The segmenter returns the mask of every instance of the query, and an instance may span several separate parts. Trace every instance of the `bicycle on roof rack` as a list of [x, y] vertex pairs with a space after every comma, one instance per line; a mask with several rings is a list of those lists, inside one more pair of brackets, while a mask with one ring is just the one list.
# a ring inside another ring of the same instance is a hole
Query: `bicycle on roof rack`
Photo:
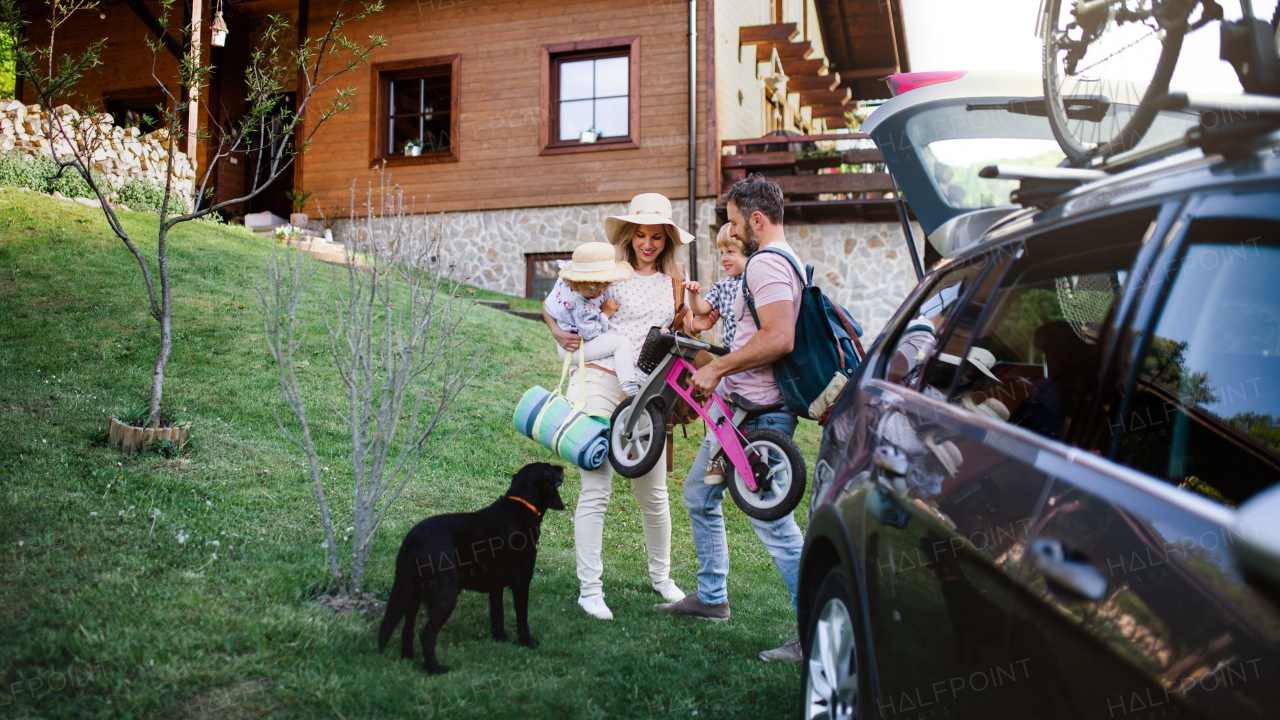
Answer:
[[651, 327], [637, 362], [637, 369], [648, 374], [636, 396], [621, 401], [610, 419], [609, 459], [615, 471], [627, 478], [641, 477], [656, 465], [665, 446], [665, 417], [681, 398], [706, 422], [732, 468], [727, 487], [736, 504], [749, 516], [761, 520], [775, 520], [794, 510], [804, 494], [806, 479], [805, 459], [790, 437], [773, 429], [758, 429], [744, 433], [739, 429], [749, 418], [781, 409], [782, 402], [761, 407], [732, 394], [729, 403], [714, 391], [703, 405], [696, 400], [688, 383], [696, 369], [692, 362], [700, 350], [723, 356], [727, 349]]
[[[1251, 104], [1234, 100], [1218, 106], [1210, 99], [1168, 96], [1168, 88], [1185, 36], [1217, 20], [1221, 27], [1221, 57], [1233, 64], [1247, 95], [1280, 96], [1280, 5], [1270, 23], [1253, 16], [1251, 0], [1241, 0], [1242, 20], [1225, 21], [1222, 7], [1214, 0], [1041, 0], [1038, 33], [1043, 42], [1042, 74], [1048, 117], [1054, 135], [1072, 166], [1096, 165], [1112, 156], [1133, 149], [1145, 135], [1160, 110], [1224, 110], [1257, 114], [1251, 130], [1264, 130], [1280, 118], [1273, 96]], [[1144, 90], [1132, 79], [1135, 75], [1149, 79]]]

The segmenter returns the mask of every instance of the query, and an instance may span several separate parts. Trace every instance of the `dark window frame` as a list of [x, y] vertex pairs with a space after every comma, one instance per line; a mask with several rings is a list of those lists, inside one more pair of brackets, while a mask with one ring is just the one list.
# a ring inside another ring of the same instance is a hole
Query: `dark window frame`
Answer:
[[[460, 155], [460, 54], [449, 55], [376, 63], [371, 66], [371, 86], [374, 90], [374, 98], [371, 104], [371, 117], [370, 162], [372, 168], [384, 162], [389, 166], [407, 166], [459, 162]], [[447, 150], [425, 151], [416, 157], [386, 152], [389, 132], [387, 125], [390, 115], [390, 85], [392, 81], [413, 77], [420, 73], [444, 66], [450, 67], [450, 117], [449, 121], [450, 145]]]
[[[127, 88], [107, 91], [102, 94], [101, 103], [104, 112], [112, 113], [115, 124], [124, 127], [124, 113], [130, 110], [150, 110], [156, 106], [168, 106], [168, 98], [159, 86], [148, 86], [136, 88]], [[158, 113], [154, 118], [157, 127], [150, 130], [141, 129], [145, 133], [164, 126], [164, 117]]]
[[[633, 149], [639, 149], [640, 127], [640, 37], [637, 35], [584, 41], [542, 45], [541, 50], [541, 90], [540, 155], [551, 155]], [[566, 60], [574, 61], [624, 56], [629, 57], [628, 135], [624, 137], [599, 138], [595, 143], [582, 144], [576, 141], [559, 141], [558, 90], [559, 64]]]
[[534, 299], [533, 291], [534, 283], [534, 265], [536, 261], [551, 260], [567, 260], [572, 258], [572, 252], [566, 251], [551, 251], [547, 252], [532, 252], [524, 254], [526, 267], [526, 277], [525, 298]]

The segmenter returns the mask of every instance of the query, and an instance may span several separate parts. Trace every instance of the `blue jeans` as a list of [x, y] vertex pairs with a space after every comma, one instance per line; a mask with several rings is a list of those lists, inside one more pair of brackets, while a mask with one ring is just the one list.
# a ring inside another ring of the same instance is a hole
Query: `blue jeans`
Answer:
[[[727, 602], [728, 551], [724, 520], [721, 506], [729, 479], [718, 485], [705, 485], [704, 478], [710, 458], [710, 439], [704, 439], [684, 484], [683, 498], [690, 520], [699, 563], [697, 594], [704, 604], [715, 605]], [[754, 530], [774, 560], [790, 593], [794, 611], [797, 605], [797, 591], [800, 559], [805, 538], [795, 521], [792, 512], [774, 521], [751, 520]], [[759, 415], [743, 424], [742, 432], [769, 427], [792, 437], [797, 423], [796, 416], [781, 412]]]

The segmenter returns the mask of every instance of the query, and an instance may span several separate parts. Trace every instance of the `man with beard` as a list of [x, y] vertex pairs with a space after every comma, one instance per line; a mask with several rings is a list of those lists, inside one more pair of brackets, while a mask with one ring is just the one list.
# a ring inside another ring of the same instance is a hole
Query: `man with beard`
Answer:
[[[789, 261], [773, 253], [758, 253], [758, 249], [776, 248], [792, 256], [801, 267], [805, 266], [786, 240], [783, 228], [783, 193], [778, 185], [757, 174], [733, 185], [725, 195], [732, 236], [742, 242], [745, 252], [752, 257], [745, 273], [745, 291], [736, 298], [732, 312], [739, 325], [729, 353], [698, 370], [691, 380], [696, 389], [707, 394], [715, 388], [724, 398], [733, 393], [756, 405], [769, 405], [782, 400], [773, 376], [772, 363], [792, 351], [803, 283]], [[727, 597], [728, 546], [721, 506], [726, 484], [707, 485], [704, 480], [711, 453], [711, 441], [704, 440], [684, 485], [684, 501], [690, 519], [700, 565], [697, 591], [674, 603], [654, 605], [655, 610], [714, 620], [727, 620], [730, 614]], [[774, 521], [751, 520], [754, 530], [774, 560], [791, 595], [794, 612], [796, 606], [799, 567], [804, 538], [791, 513]], [[759, 428], [770, 428], [791, 436], [798, 422], [795, 415], [782, 411], [759, 414], [742, 427], [743, 433]], [[761, 660], [802, 661], [799, 638], [793, 638], [781, 647], [760, 653]], [[760, 325], [745, 308], [744, 293], [753, 297]]]

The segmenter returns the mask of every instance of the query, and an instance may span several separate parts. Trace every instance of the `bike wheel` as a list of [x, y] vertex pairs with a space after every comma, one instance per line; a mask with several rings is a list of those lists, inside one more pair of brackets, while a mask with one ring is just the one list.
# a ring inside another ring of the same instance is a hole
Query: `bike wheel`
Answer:
[[770, 429], [759, 429], [745, 433], [748, 456], [753, 448], [760, 454], [760, 461], [752, 464], [760, 492], [753, 492], [748, 489], [744, 480], [735, 468], [729, 483], [729, 492], [735, 502], [748, 516], [761, 520], [772, 520], [780, 518], [794, 510], [803, 496], [807, 479], [804, 458], [791, 438], [781, 432]]
[[665, 420], [657, 402], [651, 402], [645, 407], [630, 437], [623, 436], [623, 414], [634, 402], [634, 396], [620, 402], [611, 415], [609, 435], [609, 459], [616, 473], [628, 478], [638, 478], [652, 470], [659, 460], [665, 448]]
[[1166, 93], [1196, 1], [1188, 0], [1047, 0], [1041, 23], [1043, 45], [1042, 76], [1049, 122], [1055, 138], [1072, 165], [1081, 166], [1096, 157], [1106, 157], [1133, 148], [1142, 139], [1157, 115], [1155, 101]]

